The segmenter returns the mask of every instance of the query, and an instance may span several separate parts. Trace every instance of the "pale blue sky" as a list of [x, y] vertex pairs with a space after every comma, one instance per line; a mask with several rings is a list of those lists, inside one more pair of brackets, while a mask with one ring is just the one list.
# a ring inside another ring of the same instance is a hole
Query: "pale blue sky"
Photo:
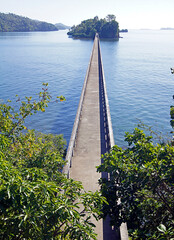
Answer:
[[137, 29], [145, 28], [158, 29], [162, 27], [174, 27], [174, 0], [0, 0], [0, 12], [8, 13], [9, 12], [29, 17], [30, 18], [45, 21], [52, 23], [56, 23], [61, 22], [68, 25], [77, 25], [83, 20], [90, 18], [92, 18], [97, 15], [100, 18], [104, 18], [108, 14], [112, 14], [116, 15], [116, 18], [120, 25], [120, 28]]

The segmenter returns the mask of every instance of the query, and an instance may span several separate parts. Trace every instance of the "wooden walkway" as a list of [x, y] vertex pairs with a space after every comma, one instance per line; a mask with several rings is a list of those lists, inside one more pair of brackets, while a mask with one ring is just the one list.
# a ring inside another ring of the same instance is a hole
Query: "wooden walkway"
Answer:
[[[77, 113], [69, 146], [66, 159], [68, 163], [65, 167], [64, 171], [69, 177], [82, 182], [85, 191], [93, 191], [99, 190], [98, 180], [101, 176], [96, 170], [96, 166], [101, 165], [101, 155], [110, 149], [110, 148], [114, 143], [109, 108], [105, 86], [104, 74], [102, 70], [102, 65], [100, 49], [98, 36], [96, 34], [90, 61], [87, 72]], [[96, 226], [96, 232], [98, 235], [98, 240], [107, 240], [120, 239], [120, 236], [109, 226], [108, 221], [99, 220], [97, 223], [94, 219], [94, 223]], [[111, 124], [107, 124], [109, 120]]]

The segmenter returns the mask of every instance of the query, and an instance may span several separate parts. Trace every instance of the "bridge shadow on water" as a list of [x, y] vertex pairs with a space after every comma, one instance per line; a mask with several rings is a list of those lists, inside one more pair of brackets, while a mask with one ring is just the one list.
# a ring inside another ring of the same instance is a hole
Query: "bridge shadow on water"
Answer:
[[[101, 57], [100, 48], [98, 52], [99, 53], [98, 57], [99, 69], [99, 93], [100, 113], [100, 128], [101, 148], [101, 154], [104, 154], [110, 150], [111, 146], [110, 147], [109, 131], [107, 118], [107, 114], [105, 96], [105, 90], [103, 80], [103, 73], [101, 59]], [[119, 240], [120, 238], [119, 230], [117, 228], [117, 230], [112, 226], [110, 226], [110, 218], [108, 217], [107, 216], [105, 220], [103, 220], [103, 240]], [[102, 178], [104, 178], [108, 179], [108, 173], [104, 172], [102, 174]]]

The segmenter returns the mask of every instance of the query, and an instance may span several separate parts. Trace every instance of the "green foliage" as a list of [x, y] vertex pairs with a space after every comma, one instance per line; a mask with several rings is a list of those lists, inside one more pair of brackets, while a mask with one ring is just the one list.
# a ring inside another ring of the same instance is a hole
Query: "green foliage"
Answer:
[[[81, 183], [68, 179], [61, 173], [64, 163], [65, 146], [66, 142], [61, 135], [57, 135], [37, 133], [33, 130], [27, 130], [25, 126], [25, 119], [29, 116], [38, 111], [44, 111], [51, 99], [47, 89], [48, 84], [44, 84], [43, 91], [39, 93], [40, 101], [32, 101], [32, 97], [26, 97], [26, 101], [18, 101], [22, 104], [16, 112], [10, 105], [5, 103], [0, 105], [0, 233], [1, 239], [31, 239], [35, 239], [39, 240], [44, 239], [96, 239], [96, 235], [94, 232], [94, 226], [92, 222], [91, 217], [98, 219], [102, 205], [104, 200], [99, 192], [92, 193], [90, 192], [86, 193], [83, 189]], [[63, 96], [56, 98], [61, 101], [65, 100]]]
[[160, 233], [161, 233], [158, 239], [161, 240], [174, 240], [174, 230], [171, 226], [169, 229], [166, 229], [165, 225], [161, 224], [159, 225], [161, 226], [157, 227], [157, 228]]
[[109, 22], [115, 21], [116, 17], [116, 16], [112, 14], [108, 14], [106, 17], [106, 20]]
[[174, 106], [171, 106], [170, 111], [171, 118], [174, 119]]
[[58, 30], [55, 25], [49, 23], [33, 20], [30, 19], [25, 17], [20, 16], [10, 13], [8, 14], [0, 13], [0, 32], [20, 32], [39, 31], [56, 31]]
[[98, 35], [102, 38], [106, 38], [117, 39], [119, 38], [119, 29], [118, 22], [115, 21], [115, 18], [117, 18], [113, 15], [108, 15], [107, 17], [107, 21], [106, 19], [99, 19], [97, 16], [92, 19], [85, 20], [81, 22], [81, 24], [72, 27], [68, 34], [69, 35], [75, 38], [94, 38], [96, 32], [100, 34]]
[[173, 129], [174, 127], [174, 106], [171, 106], [170, 109], [170, 113], [171, 119], [170, 123]]
[[116, 21], [112, 20], [113, 21], [108, 22], [105, 24], [103, 26], [100, 33], [100, 37], [103, 38], [112, 38], [110, 39], [115, 38], [118, 36], [118, 23]]
[[[146, 136], [142, 130], [136, 128], [132, 134], [127, 133], [125, 139], [128, 143], [129, 147], [125, 150], [117, 146], [114, 146], [109, 153], [104, 156], [102, 165], [98, 167], [98, 172], [106, 172], [109, 174], [109, 178], [100, 179], [101, 189], [109, 204], [110, 205], [104, 205], [104, 217], [109, 213], [111, 220], [111, 224], [119, 227], [122, 222], [127, 222], [130, 236], [134, 239], [171, 239], [174, 235], [172, 229], [174, 229], [174, 202], [174, 148], [169, 144], [158, 144], [154, 145], [152, 141], [152, 136]], [[160, 232], [160, 224], [164, 224], [167, 230], [164, 232]], [[166, 233], [167, 238], [163, 238]]]

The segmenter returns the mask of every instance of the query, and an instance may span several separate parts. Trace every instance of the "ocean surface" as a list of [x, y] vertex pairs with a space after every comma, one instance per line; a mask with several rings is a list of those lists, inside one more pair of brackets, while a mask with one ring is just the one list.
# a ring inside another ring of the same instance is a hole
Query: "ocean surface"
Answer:
[[[46, 133], [63, 134], [68, 143], [69, 141], [86, 72], [93, 44], [93, 40], [74, 40], [68, 37], [65, 30], [56, 32], [41, 32], [19, 33], [0, 33], [0, 102], [11, 99], [16, 108], [15, 94], [18, 94], [22, 99], [26, 96], [33, 96], [34, 100], [38, 98], [37, 94], [41, 91], [43, 82], [49, 83], [49, 91], [52, 96], [52, 101], [47, 109], [45, 113], [39, 113], [29, 118], [26, 123], [28, 127]], [[172, 130], [170, 124], [170, 105], [174, 104], [172, 96], [174, 95], [174, 77], [171, 73], [170, 68], [174, 66], [174, 31], [150, 30], [131, 30], [127, 33], [122, 33], [119, 41], [101, 41], [101, 49], [111, 114], [115, 143], [120, 146], [125, 147], [124, 136], [126, 131], [132, 132], [136, 125], [141, 121], [166, 135]], [[57, 95], [65, 95], [66, 101], [62, 103], [57, 103], [54, 101]]]

